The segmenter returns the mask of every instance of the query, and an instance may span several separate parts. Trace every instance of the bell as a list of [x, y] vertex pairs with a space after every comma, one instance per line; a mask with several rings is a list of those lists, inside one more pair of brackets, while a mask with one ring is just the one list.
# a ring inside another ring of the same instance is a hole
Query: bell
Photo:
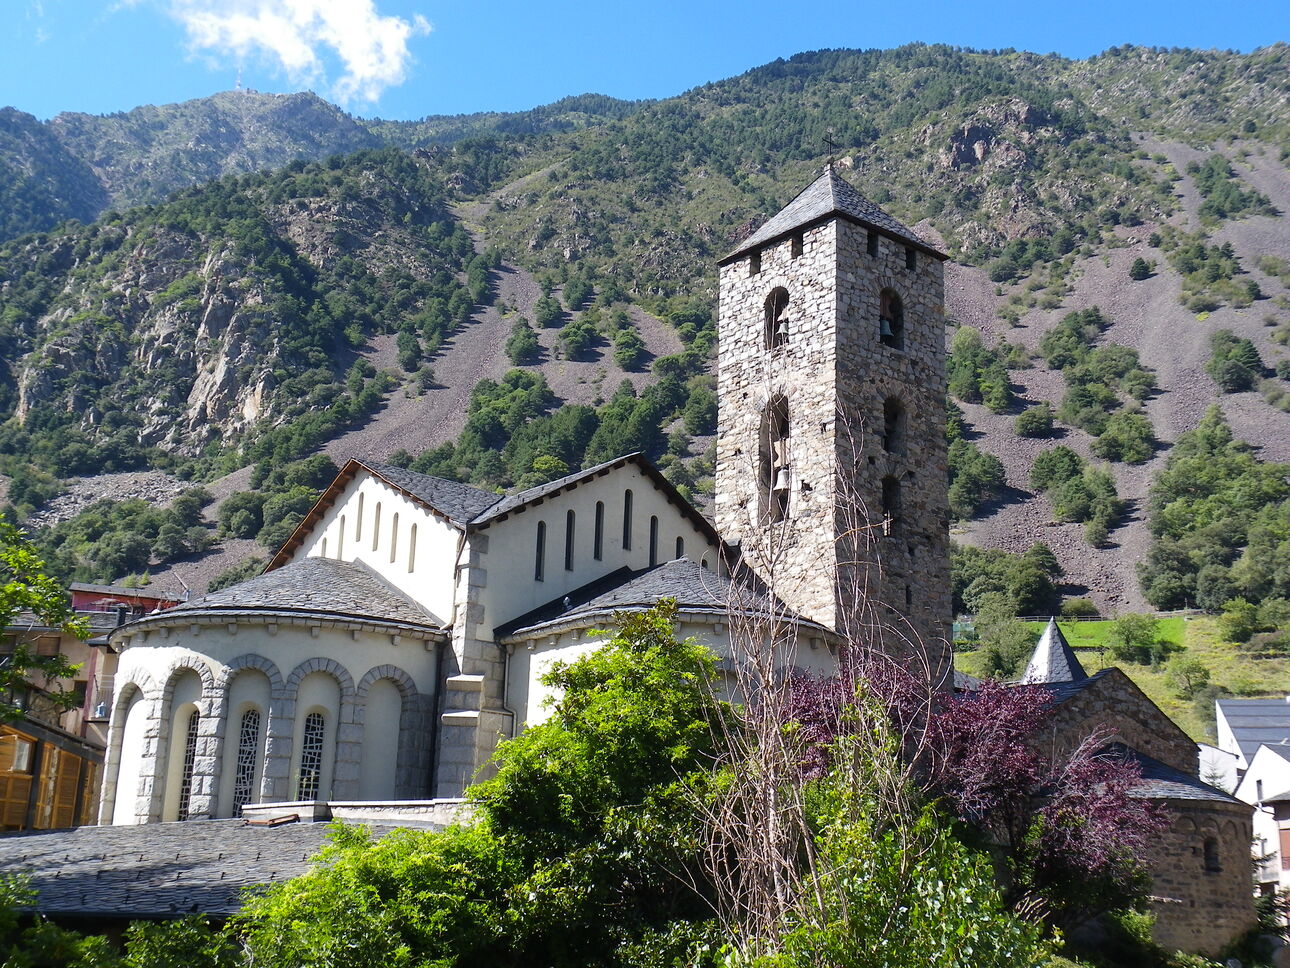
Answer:
[[776, 491], [785, 491], [789, 490], [790, 484], [789, 470], [785, 466], [779, 469], [772, 489]]
[[889, 320], [885, 318], [880, 318], [880, 335], [884, 337], [889, 337], [893, 335], [891, 325]]

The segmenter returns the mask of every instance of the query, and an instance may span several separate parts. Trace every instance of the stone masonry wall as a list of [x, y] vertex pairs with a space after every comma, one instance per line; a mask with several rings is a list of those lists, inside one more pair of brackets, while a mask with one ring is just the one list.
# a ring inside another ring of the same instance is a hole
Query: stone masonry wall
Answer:
[[[910, 269], [904, 244], [879, 234], [876, 254], [870, 254], [868, 230], [838, 217], [801, 232], [799, 247], [791, 237], [760, 249], [760, 272], [748, 255], [721, 267], [720, 279], [716, 520], [726, 540], [739, 541], [744, 557], [795, 611], [848, 635], [908, 652], [910, 639], [929, 656], [934, 678], [949, 668], [943, 629], [950, 616], [944, 415], [943, 272], [939, 261], [919, 252]], [[759, 472], [763, 417], [771, 400], [783, 396], [789, 408], [791, 486], [787, 521], [765, 524]], [[904, 305], [904, 345], [899, 349], [879, 341], [879, 303], [883, 289], [894, 290]], [[765, 322], [767, 297], [781, 285], [789, 294], [785, 344], [768, 349]], [[897, 399], [906, 416], [899, 442], [884, 439], [884, 402]], [[887, 523], [883, 511], [883, 478], [899, 481], [900, 513]]]
[[[1214, 955], [1255, 925], [1250, 862], [1251, 810], [1247, 804], [1210, 801], [1170, 800], [1165, 803], [1174, 816], [1173, 823], [1157, 843], [1152, 859], [1152, 909], [1156, 916], [1154, 939], [1168, 949]], [[1217, 869], [1210, 869], [1206, 863], [1205, 842], [1209, 837], [1217, 840]]]

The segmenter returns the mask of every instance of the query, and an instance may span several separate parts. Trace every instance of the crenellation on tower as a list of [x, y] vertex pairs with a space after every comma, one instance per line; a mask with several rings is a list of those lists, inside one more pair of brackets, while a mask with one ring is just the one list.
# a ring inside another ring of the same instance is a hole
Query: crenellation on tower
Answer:
[[869, 202], [830, 168], [721, 264], [720, 272], [716, 518], [720, 532], [740, 546], [742, 556], [793, 610], [844, 634], [902, 650], [912, 638], [930, 655], [937, 677], [949, 666], [944, 637], [950, 611], [944, 391], [945, 367], [942, 255]]

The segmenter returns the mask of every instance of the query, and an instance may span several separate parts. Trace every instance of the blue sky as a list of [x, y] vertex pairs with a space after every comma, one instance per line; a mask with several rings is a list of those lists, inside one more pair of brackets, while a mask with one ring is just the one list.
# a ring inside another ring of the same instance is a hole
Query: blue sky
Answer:
[[240, 69], [243, 85], [263, 91], [315, 90], [359, 115], [398, 118], [487, 110], [519, 110], [589, 90], [625, 98], [664, 97], [800, 51], [831, 47], [892, 47], [915, 40], [984, 48], [1010, 47], [1082, 57], [1120, 43], [1248, 50], [1290, 38], [1290, 5], [1283, 0], [1216, 4], [1209, 0], [967, 2], [891, 0], [747, 0], [743, 2], [641, 3], [484, 0], [0, 0], [0, 102], [45, 118], [64, 110], [105, 113], [206, 95], [235, 86]]

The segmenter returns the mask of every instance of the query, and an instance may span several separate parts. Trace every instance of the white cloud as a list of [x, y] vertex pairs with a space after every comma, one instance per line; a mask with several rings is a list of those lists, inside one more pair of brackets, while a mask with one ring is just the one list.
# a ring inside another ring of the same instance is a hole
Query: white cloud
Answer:
[[418, 14], [411, 19], [379, 15], [373, 0], [170, 0], [171, 12], [185, 28], [193, 51], [244, 58], [258, 54], [266, 56], [298, 83], [326, 86], [328, 52], [338, 60], [343, 70], [330, 85], [329, 93], [341, 102], [376, 101], [385, 89], [404, 82], [412, 58], [407, 44], [413, 36], [430, 32], [430, 24]]

